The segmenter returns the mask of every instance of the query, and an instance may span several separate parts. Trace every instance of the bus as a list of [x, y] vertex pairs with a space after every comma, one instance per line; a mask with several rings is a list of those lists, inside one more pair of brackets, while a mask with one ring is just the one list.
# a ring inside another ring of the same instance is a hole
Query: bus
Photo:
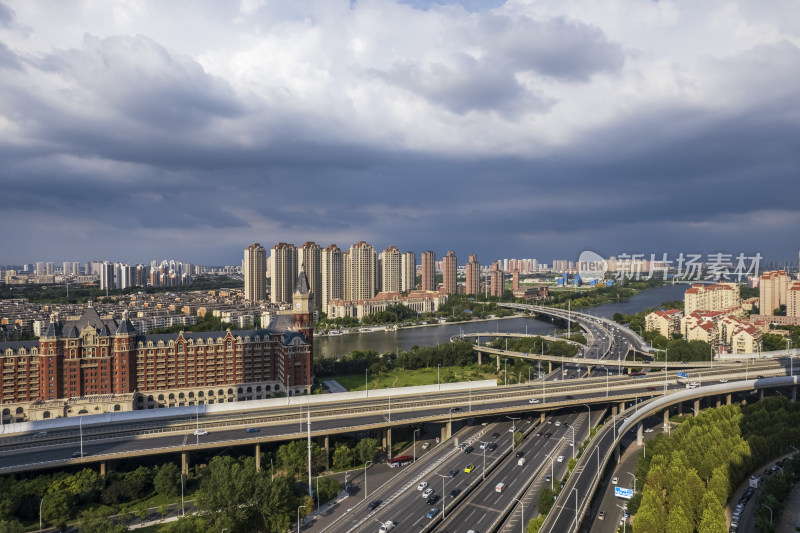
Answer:
[[413, 456], [399, 456], [389, 460], [388, 463], [390, 468], [394, 468], [402, 466], [410, 465], [413, 460]]

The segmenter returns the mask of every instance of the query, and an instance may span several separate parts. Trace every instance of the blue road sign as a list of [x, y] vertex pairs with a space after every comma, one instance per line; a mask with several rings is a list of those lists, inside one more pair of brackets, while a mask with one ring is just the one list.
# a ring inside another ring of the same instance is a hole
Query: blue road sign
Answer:
[[632, 498], [635, 492], [631, 489], [624, 488], [617, 486], [615, 488], [615, 496], [618, 497], [628, 499]]
[[688, 377], [687, 373], [683, 372], [677, 372], [677, 377], [682, 378], [688, 378]]

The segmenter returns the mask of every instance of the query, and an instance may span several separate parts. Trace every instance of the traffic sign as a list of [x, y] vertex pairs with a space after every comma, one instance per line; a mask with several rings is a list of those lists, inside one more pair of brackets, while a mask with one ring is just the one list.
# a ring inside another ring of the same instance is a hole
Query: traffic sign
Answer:
[[682, 378], [688, 378], [688, 377], [687, 373], [683, 372], [677, 372], [677, 377]]
[[628, 499], [632, 498], [635, 492], [631, 489], [624, 488], [617, 486], [615, 488], [615, 496], [618, 497]]

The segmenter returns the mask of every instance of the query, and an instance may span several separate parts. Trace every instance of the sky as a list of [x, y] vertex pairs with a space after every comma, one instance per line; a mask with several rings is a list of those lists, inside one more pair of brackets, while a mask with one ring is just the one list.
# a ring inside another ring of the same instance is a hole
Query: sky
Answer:
[[135, 263], [165, 257], [202, 264], [237, 264], [246, 245], [257, 241], [268, 248], [279, 242], [350, 245], [364, 239], [381, 251], [392, 244], [405, 251], [455, 251], [461, 264], [473, 252], [483, 264], [502, 257], [575, 259], [585, 249], [607, 256], [622, 253], [759, 253], [771, 259], [797, 261], [800, 239], [800, 8], [798, 0], [732, 1], [559, 0], [551, 1], [242, 0], [238, 2], [163, 0], [0, 0], [0, 264], [103, 259]]

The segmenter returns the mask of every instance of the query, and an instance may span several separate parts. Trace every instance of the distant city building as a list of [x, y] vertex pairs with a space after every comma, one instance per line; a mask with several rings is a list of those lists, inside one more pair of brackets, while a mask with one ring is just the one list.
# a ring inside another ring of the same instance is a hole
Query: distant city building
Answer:
[[447, 300], [447, 295], [436, 291], [427, 291], [415, 290], [409, 292], [408, 297], [396, 292], [392, 293], [384, 292], [379, 293], [373, 298], [357, 300], [330, 300], [329, 305], [329, 318], [353, 317], [359, 320], [365, 316], [386, 310], [391, 305], [403, 305], [420, 314], [428, 312], [435, 313]]
[[465, 290], [466, 294], [480, 294], [480, 284], [481, 278], [480, 265], [475, 254], [471, 254], [465, 269], [466, 281]]
[[342, 299], [344, 291], [343, 253], [337, 245], [331, 244], [324, 249], [321, 253], [322, 284], [321, 307], [324, 312], [328, 314], [328, 304], [331, 299]]
[[433, 291], [437, 290], [436, 282], [435, 267], [436, 260], [434, 251], [427, 251], [422, 253], [421, 264], [422, 268], [421, 281], [421, 290], [426, 291]]
[[416, 253], [408, 251], [402, 254], [401, 263], [401, 291], [405, 293], [416, 289]]
[[519, 277], [520, 273], [518, 269], [516, 268], [515, 267], [512, 271], [512, 291], [515, 292], [519, 290]]
[[457, 294], [457, 257], [453, 250], [447, 252], [442, 261], [443, 281], [443, 289], [445, 294]]
[[673, 334], [681, 333], [681, 320], [683, 313], [679, 310], [672, 309], [658, 310], [645, 316], [646, 331], [656, 331], [666, 338], [671, 339]]
[[298, 250], [298, 262], [303, 268], [308, 280], [311, 292], [314, 295], [313, 308], [317, 309], [322, 307], [322, 280], [321, 247], [313, 242], [305, 242]]
[[380, 272], [380, 288], [381, 292], [390, 292], [397, 293], [401, 292], [402, 282], [402, 254], [395, 246], [391, 246], [379, 254]]
[[246, 300], [253, 301], [261, 301], [266, 299], [266, 269], [267, 265], [266, 252], [265, 248], [258, 243], [254, 243], [245, 248], [242, 266], [242, 270], [244, 278], [244, 296]]
[[270, 289], [270, 301], [276, 304], [287, 303], [291, 302], [293, 286], [298, 274], [297, 253], [296, 245], [279, 242], [271, 250], [271, 254], [269, 260], [269, 268], [271, 284]]

